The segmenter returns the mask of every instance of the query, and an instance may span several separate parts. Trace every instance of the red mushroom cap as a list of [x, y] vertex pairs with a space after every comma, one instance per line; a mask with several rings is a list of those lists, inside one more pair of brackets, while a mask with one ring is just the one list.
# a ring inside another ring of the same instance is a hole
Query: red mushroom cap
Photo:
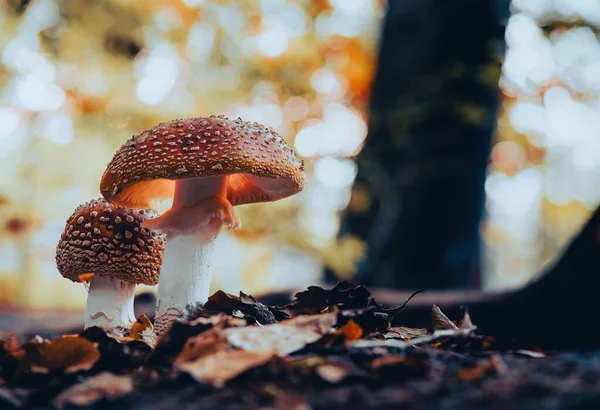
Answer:
[[276, 132], [259, 124], [227, 119], [223, 116], [183, 119], [162, 123], [133, 137], [119, 149], [108, 166], [101, 180], [100, 189], [103, 196], [111, 202], [128, 207], [149, 207], [152, 200], [171, 198], [174, 194], [175, 180], [193, 178], [228, 176], [227, 199], [233, 205], [273, 201], [296, 194], [304, 188], [306, 176], [303, 163]]
[[159, 215], [156, 211], [149, 209], [131, 209], [115, 206], [102, 199], [91, 201], [78, 207], [68, 220], [56, 250], [56, 261], [58, 269], [62, 276], [76, 282], [80, 282], [80, 276], [89, 273], [108, 276], [128, 282], [138, 284], [157, 285], [166, 239], [165, 235], [141, 228], [140, 223]]

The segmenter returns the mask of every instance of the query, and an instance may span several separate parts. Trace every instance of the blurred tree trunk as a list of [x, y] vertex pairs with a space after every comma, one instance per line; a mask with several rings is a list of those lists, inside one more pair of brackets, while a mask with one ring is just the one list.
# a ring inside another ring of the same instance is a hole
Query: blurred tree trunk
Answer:
[[500, 94], [498, 87], [504, 31], [502, 19], [508, 10], [508, 0], [390, 0], [380, 45], [379, 66], [373, 87], [369, 129], [366, 145], [357, 159], [359, 169], [353, 199], [342, 224], [342, 233], [357, 235], [367, 241], [368, 253], [359, 265], [356, 281], [369, 285], [407, 289], [414, 288], [445, 289], [471, 287], [480, 265], [480, 241], [479, 228], [484, 208], [484, 182]]

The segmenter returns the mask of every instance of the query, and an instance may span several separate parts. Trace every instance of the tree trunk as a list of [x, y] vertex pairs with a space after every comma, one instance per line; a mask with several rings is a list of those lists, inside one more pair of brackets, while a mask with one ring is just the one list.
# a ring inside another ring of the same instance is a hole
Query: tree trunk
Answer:
[[[484, 207], [484, 183], [499, 98], [498, 84], [500, 68], [499, 52], [503, 37], [498, 10], [507, 11], [507, 1], [481, 0], [390, 1], [380, 47], [379, 66], [373, 89], [369, 129], [366, 145], [358, 158], [358, 173], [355, 191], [367, 192], [372, 201], [368, 210], [359, 212], [350, 207], [342, 224], [342, 234], [352, 234], [363, 238], [368, 246], [368, 253], [359, 266], [355, 281], [368, 285], [404, 289], [417, 288], [440, 289], [463, 288], [471, 286], [480, 263], [480, 242], [479, 229]], [[336, 280], [330, 272], [329, 279]]]

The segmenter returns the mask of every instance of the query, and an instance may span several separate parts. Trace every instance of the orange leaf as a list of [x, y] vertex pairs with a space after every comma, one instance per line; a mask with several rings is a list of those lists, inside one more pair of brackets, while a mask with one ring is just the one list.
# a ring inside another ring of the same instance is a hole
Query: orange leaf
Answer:
[[336, 334], [345, 336], [345, 341], [347, 342], [361, 339], [364, 333], [362, 328], [351, 318], [346, 324], [337, 330]]
[[149, 319], [146, 315], [142, 314], [137, 318], [136, 322], [133, 323], [130, 336], [136, 339], [141, 339], [143, 332], [148, 329], [153, 330], [153, 325]]
[[158, 339], [156, 334], [154, 333], [153, 326], [150, 320], [146, 315], [142, 314], [137, 318], [136, 322], [133, 323], [130, 335], [133, 339], [142, 341], [148, 345], [153, 348], [156, 346]]
[[92, 278], [94, 275], [94, 273], [86, 273], [78, 275], [78, 278], [79, 282], [90, 282]]
[[92, 367], [100, 357], [100, 354], [96, 344], [76, 335], [66, 335], [61, 337], [56, 338], [50, 342], [36, 343], [31, 344], [30, 349], [26, 349], [26, 354], [23, 359], [30, 369], [37, 372], [45, 373], [56, 370], [61, 370], [67, 373], [73, 373], [78, 371], [91, 369]]

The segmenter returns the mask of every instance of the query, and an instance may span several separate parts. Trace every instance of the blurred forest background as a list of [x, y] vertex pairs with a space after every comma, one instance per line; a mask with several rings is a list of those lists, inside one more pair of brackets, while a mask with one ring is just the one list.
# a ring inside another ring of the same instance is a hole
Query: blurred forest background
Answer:
[[[232, 292], [260, 293], [321, 283], [325, 267], [336, 278], [352, 279], [367, 248], [363, 236], [339, 232], [345, 210], [367, 209], [371, 194], [354, 183], [357, 173], [356, 157], [366, 140], [371, 88], [377, 69], [378, 46], [388, 4], [382, 0], [254, 0], [250, 1], [204, 0], [30, 0], [5, 0], [0, 9], [0, 306], [61, 309], [83, 307], [87, 295], [84, 286], [64, 280], [55, 269], [54, 251], [67, 219], [77, 205], [98, 197], [99, 179], [116, 149], [130, 136], [163, 120], [222, 113], [271, 126], [278, 131], [307, 163], [309, 178], [305, 192], [277, 203], [242, 206], [237, 211], [245, 229], [220, 235], [213, 286]], [[600, 46], [597, 32], [600, 25], [600, 0], [513, 0], [505, 34], [505, 53], [498, 53], [500, 103], [485, 185], [485, 220], [481, 228], [483, 243], [482, 288], [497, 290], [521, 286], [553, 258], [600, 202]], [[477, 13], [469, 17], [476, 24]]]

